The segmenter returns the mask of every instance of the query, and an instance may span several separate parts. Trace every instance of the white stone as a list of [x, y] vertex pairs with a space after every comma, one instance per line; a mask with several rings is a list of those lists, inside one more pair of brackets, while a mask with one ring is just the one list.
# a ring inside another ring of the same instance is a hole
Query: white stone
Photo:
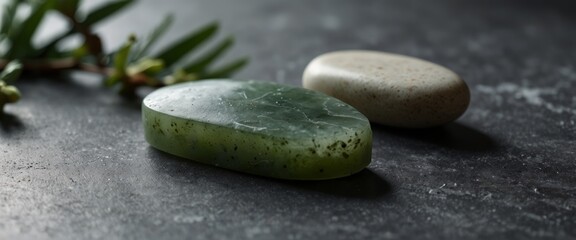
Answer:
[[320, 56], [311, 61], [304, 72], [303, 87], [319, 91], [340, 99], [355, 107], [373, 122], [391, 126], [417, 128], [437, 126], [453, 121], [463, 114], [469, 105], [470, 93], [466, 83], [454, 72], [442, 66], [427, 61], [412, 57], [381, 52], [371, 51], [350, 50], [327, 53]]

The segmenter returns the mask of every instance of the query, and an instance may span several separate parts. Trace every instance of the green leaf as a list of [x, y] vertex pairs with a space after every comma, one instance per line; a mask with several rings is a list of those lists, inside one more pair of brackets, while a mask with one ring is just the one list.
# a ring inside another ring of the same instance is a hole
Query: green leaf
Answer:
[[58, 0], [55, 9], [62, 13], [62, 14], [66, 16], [73, 17], [76, 13], [80, 5], [81, 1], [82, 0]]
[[199, 46], [215, 34], [218, 29], [218, 23], [211, 23], [196, 31], [192, 32], [171, 45], [164, 50], [155, 57], [163, 60], [167, 68], [171, 66], [183, 57]]
[[2, 17], [2, 22], [0, 28], [0, 34], [6, 36], [10, 34], [10, 32], [12, 25], [18, 6], [20, 3], [20, 1], [10, 1], [9, 3], [5, 5], [3, 10]]
[[229, 76], [238, 71], [242, 68], [248, 63], [248, 59], [246, 58], [242, 58], [227, 64], [217, 69], [212, 71], [211, 73], [205, 74], [201, 76], [202, 79], [221, 78], [229, 77]]
[[35, 57], [40, 58], [45, 57], [51, 52], [55, 52], [57, 51], [56, 47], [58, 43], [75, 33], [77, 32], [74, 28], [70, 28], [69, 30], [54, 38], [48, 43], [36, 51]]
[[3, 95], [5, 98], [5, 103], [12, 103], [16, 102], [21, 98], [21, 94], [19, 90], [14, 86], [9, 85], [9, 86], [0, 87], [0, 95]]
[[193, 62], [184, 67], [184, 71], [192, 73], [201, 72], [207, 67], [211, 64], [228, 49], [233, 45], [234, 41], [233, 37], [228, 37], [211, 50]]
[[170, 14], [165, 16], [162, 22], [157, 26], [154, 29], [148, 37], [146, 41], [142, 47], [134, 54], [133, 59], [136, 60], [142, 58], [143, 55], [147, 54], [149, 50], [158, 40], [169, 28], [173, 22], [174, 17], [172, 17], [174, 16]]
[[54, 0], [46, 0], [34, 6], [30, 15], [20, 26], [17, 32], [12, 41], [14, 43], [8, 54], [8, 59], [13, 59], [25, 57], [26, 52], [30, 51], [32, 48], [32, 38], [35, 33], [45, 14], [48, 10], [52, 8], [55, 2]]
[[101, 21], [122, 10], [130, 4], [134, 2], [133, 0], [122, 0], [118, 1], [110, 2], [94, 10], [88, 14], [82, 23], [83, 24], [87, 26], [90, 26], [95, 24]]
[[11, 61], [6, 65], [4, 69], [0, 74], [0, 80], [4, 81], [7, 83], [11, 83], [18, 79], [22, 71], [22, 65], [20, 62], [16, 61]]
[[163, 80], [165, 85], [172, 85], [184, 82], [193, 81], [198, 80], [198, 75], [190, 73], [188, 73], [184, 70], [180, 68], [181, 69], [177, 69], [169, 75], [164, 78]]
[[154, 59], [144, 58], [139, 61], [135, 64], [128, 66], [127, 70], [127, 74], [132, 75], [139, 74], [141, 73], [150, 76], [154, 75], [162, 71], [164, 67], [164, 64], [162, 60], [158, 59]]
[[132, 34], [126, 43], [118, 50], [114, 56], [114, 73], [106, 80], [105, 85], [107, 86], [111, 86], [119, 82], [122, 78], [126, 77], [127, 73], [126, 71], [127, 67], [128, 58], [130, 53], [130, 51], [136, 40]]
[[14, 86], [8, 85], [9, 83], [14, 81], [19, 78], [22, 71], [22, 66], [19, 62], [15, 61], [11, 61], [6, 65], [4, 69], [0, 74], [0, 113], [3, 109], [3, 106], [7, 103], [13, 103], [19, 100], [21, 96], [20, 91]]

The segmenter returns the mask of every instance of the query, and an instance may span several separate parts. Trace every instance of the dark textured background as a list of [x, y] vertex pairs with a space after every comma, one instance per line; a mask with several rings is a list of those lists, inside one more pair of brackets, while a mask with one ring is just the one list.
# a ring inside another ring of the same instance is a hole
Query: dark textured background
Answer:
[[93, 76], [75, 74], [72, 79], [23, 79], [18, 85], [25, 96], [21, 102], [6, 107], [10, 115], [3, 120], [0, 131], [0, 239], [288, 239], [438, 239], [537, 238], [576, 239], [576, 9], [570, 1], [503, 0], [469, 1], [356, 1], [184, 0], [163, 2], [148, 0], [139, 3], [134, 9], [101, 26], [100, 31], [111, 47], [117, 46], [129, 32], [144, 33], [160, 20], [162, 13], [175, 12], [177, 23], [165, 42], [212, 20], [221, 20], [223, 36], [233, 34], [238, 42], [229, 56], [249, 56], [252, 64], [237, 76], [299, 85], [303, 69], [312, 58], [324, 52], [345, 49], [373, 49], [415, 56], [447, 66], [461, 75], [469, 85], [473, 96], [470, 108], [458, 121], [441, 128], [422, 130], [403, 130], [374, 125], [373, 163], [366, 170], [354, 176], [337, 180], [314, 182], [281, 181], [242, 174], [199, 164], [165, 154], [150, 148], [143, 138], [138, 104], [127, 102], [100, 86]]

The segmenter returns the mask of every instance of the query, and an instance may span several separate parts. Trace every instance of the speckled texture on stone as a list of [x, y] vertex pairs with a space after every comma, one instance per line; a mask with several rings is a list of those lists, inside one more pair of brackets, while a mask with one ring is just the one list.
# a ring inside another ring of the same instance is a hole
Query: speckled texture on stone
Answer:
[[337, 99], [316, 91], [287, 85], [261, 81], [244, 81], [225, 79], [214, 79], [180, 84], [159, 89], [151, 93], [142, 102], [142, 120], [146, 140], [153, 147], [178, 156], [224, 168], [274, 178], [300, 180], [323, 180], [349, 176], [364, 169], [371, 162], [372, 132], [368, 119], [353, 107]]
[[472, 101], [466, 113], [454, 123], [438, 128], [423, 130], [405, 130], [373, 126], [374, 144], [371, 166], [359, 174], [338, 180], [308, 183], [272, 180], [201, 165], [156, 151], [145, 142], [141, 126], [139, 103], [130, 104], [85, 76], [77, 76], [71, 85], [60, 79], [26, 79], [17, 83], [24, 97], [22, 101], [5, 109], [12, 115], [2, 119], [0, 127], [0, 239], [390, 239], [574, 239], [576, 235], [576, 161], [576, 101], [573, 96], [576, 85], [576, 52], [575, 31], [576, 21], [574, 1], [506, 0], [463, 1], [459, 0], [418, 1], [367, 0], [363, 1], [335, 0], [297, 1], [263, 0], [177, 0], [166, 2], [143, 0], [125, 15], [99, 26], [111, 49], [125, 41], [126, 28], [137, 33], [145, 33], [160, 20], [154, 17], [171, 10], [178, 16], [174, 28], [166, 40], [175, 39], [187, 29], [215, 19], [221, 19], [223, 33], [235, 34], [236, 44], [231, 55], [250, 55], [252, 64], [236, 77], [243, 79], [271, 79], [296, 86], [301, 84], [301, 75], [307, 63], [320, 54], [341, 49], [368, 49], [403, 54], [429, 60], [452, 69], [464, 78], [471, 89]]
[[469, 89], [464, 81], [452, 71], [436, 64], [416, 58], [383, 52], [360, 50], [349, 50], [326, 53], [321, 55], [310, 62], [303, 73], [303, 87], [320, 91], [340, 99], [354, 106], [370, 119], [370, 121], [390, 126], [416, 128], [422, 128], [442, 125], [453, 121], [462, 115], [468, 106], [470, 99]]

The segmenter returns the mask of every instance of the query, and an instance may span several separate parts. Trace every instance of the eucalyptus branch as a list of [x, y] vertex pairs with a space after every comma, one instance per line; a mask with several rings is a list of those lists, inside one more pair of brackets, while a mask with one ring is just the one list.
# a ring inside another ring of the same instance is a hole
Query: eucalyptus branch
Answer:
[[[105, 3], [100, 6], [85, 13], [80, 11], [81, 0], [54, 0], [32, 1], [11, 0], [4, 6], [0, 28], [0, 42], [8, 47], [5, 52], [0, 51], [0, 69], [9, 74], [17, 64], [19, 70], [26, 72], [38, 72], [44, 74], [59, 73], [72, 70], [96, 73], [103, 76], [103, 85], [117, 88], [122, 96], [131, 98], [136, 96], [137, 89], [144, 86], [155, 88], [190, 81], [212, 78], [223, 78], [231, 75], [247, 64], [247, 58], [237, 59], [217, 68], [211, 68], [234, 43], [233, 38], [229, 37], [217, 43], [194, 60], [186, 62], [184, 59], [214, 38], [219, 28], [218, 23], [211, 23], [187, 34], [153, 55], [149, 52], [171, 25], [174, 19], [173, 15], [168, 15], [146, 37], [138, 37], [131, 35], [122, 47], [112, 53], [104, 51], [104, 44], [98, 33], [93, 31], [94, 26], [127, 8], [135, 0], [116, 0]], [[34, 46], [32, 39], [48, 12], [56, 12], [69, 23], [70, 28], [42, 46]], [[17, 101], [20, 96], [18, 89], [13, 85], [9, 85], [6, 80], [0, 79], [0, 96], [0, 106]], [[84, 40], [80, 45], [64, 49], [60, 46], [61, 42], [72, 36], [79, 36]], [[31, 8], [29, 16], [17, 16], [18, 9], [24, 6]], [[20, 63], [10, 63], [17, 59]]]

